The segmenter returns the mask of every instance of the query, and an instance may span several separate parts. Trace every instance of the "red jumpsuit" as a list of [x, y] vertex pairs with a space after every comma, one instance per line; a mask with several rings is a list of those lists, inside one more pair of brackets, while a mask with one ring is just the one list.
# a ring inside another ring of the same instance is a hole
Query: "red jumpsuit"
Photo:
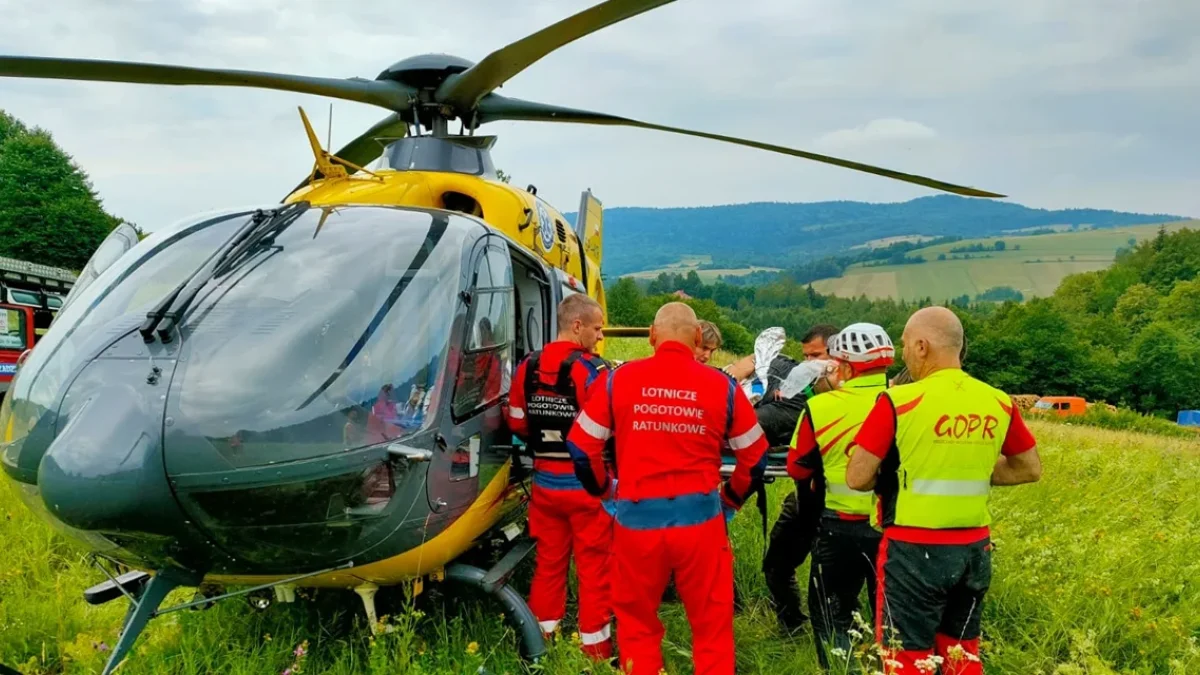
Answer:
[[[678, 342], [665, 342], [651, 358], [628, 362], [610, 373], [604, 388], [591, 393], [567, 440], [580, 482], [592, 494], [615, 498], [613, 605], [617, 617], [622, 666], [633, 675], [657, 675], [662, 667], [661, 641], [665, 632], [656, 612], [672, 573], [692, 629], [695, 673], [699, 675], [732, 675], [734, 669], [733, 606], [733, 556], [723, 513], [739, 509], [765, 470], [767, 443], [749, 400], [727, 375], [696, 361], [690, 348]], [[720, 481], [721, 451], [726, 442], [738, 457], [735, 471], [727, 483]], [[605, 441], [615, 437], [615, 465], [620, 478], [614, 481], [604, 460]]]
[[579, 588], [579, 630], [584, 652], [595, 658], [610, 658], [612, 654], [611, 610], [608, 569], [612, 537], [612, 520], [597, 497], [588, 494], [577, 479], [564, 441], [590, 386], [603, 380], [608, 367], [599, 357], [586, 353], [578, 344], [557, 340], [521, 363], [513, 377], [506, 416], [511, 430], [523, 438], [534, 453], [534, 476], [529, 512], [530, 534], [538, 542], [529, 605], [545, 633], [553, 633], [565, 615], [569, 562], [574, 552]]

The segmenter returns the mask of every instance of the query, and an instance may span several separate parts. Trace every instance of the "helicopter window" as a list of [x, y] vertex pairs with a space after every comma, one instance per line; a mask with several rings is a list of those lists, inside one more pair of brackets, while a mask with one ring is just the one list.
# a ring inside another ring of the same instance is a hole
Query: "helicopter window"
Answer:
[[514, 361], [519, 361], [525, 354], [542, 347], [544, 327], [546, 300], [543, 295], [549, 291], [540, 281], [544, 276], [536, 273], [529, 263], [513, 258], [515, 294], [514, 311], [518, 319], [514, 336]]
[[479, 260], [474, 275], [474, 290], [472, 294], [465, 348], [456, 383], [452, 412], [456, 418], [465, 417], [475, 410], [493, 403], [508, 391], [512, 356], [512, 337], [514, 330], [513, 296], [511, 263], [507, 250], [499, 247], [489, 246]]

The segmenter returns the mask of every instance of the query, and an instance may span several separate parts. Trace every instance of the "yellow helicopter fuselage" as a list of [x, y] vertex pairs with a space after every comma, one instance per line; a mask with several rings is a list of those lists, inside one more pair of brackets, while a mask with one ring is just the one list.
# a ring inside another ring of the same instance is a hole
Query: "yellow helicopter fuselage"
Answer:
[[[600, 277], [601, 232], [599, 218], [588, 218], [583, 246], [575, 230], [561, 212], [534, 194], [499, 181], [461, 173], [383, 169], [346, 177], [320, 179], [295, 191], [286, 198], [285, 202], [307, 201], [316, 206], [333, 206], [343, 204], [370, 204], [445, 209], [474, 215], [539, 257], [547, 266], [563, 271], [580, 292], [585, 292], [605, 307], [603, 284]], [[585, 290], [581, 279], [587, 279]]]

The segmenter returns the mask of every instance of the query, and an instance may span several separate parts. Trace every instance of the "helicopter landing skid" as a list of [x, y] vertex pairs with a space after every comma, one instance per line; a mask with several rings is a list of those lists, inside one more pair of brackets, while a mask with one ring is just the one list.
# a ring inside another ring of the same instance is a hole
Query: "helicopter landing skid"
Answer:
[[[127, 612], [119, 638], [101, 675], [110, 675], [122, 661], [150, 620], [156, 616], [159, 607], [171, 591], [180, 586], [197, 584], [199, 580], [194, 576], [168, 569], [159, 572], [144, 583], [136, 585], [130, 597], [131, 603]], [[120, 592], [126, 593], [127, 589], [123, 586], [119, 586]]]
[[[492, 595], [504, 605], [507, 614], [515, 624], [522, 641], [521, 650], [523, 659], [536, 664], [546, 653], [545, 640], [535, 617], [522, 596], [505, 583], [495, 583], [501, 575], [491, 575], [480, 568], [462, 563], [456, 563], [446, 568], [446, 579], [472, 586]], [[498, 566], [505, 564], [503, 559]]]
[[307, 578], [354, 567], [352, 561], [342, 565], [211, 597], [205, 595], [197, 600], [163, 609], [159, 609], [169, 593], [179, 587], [201, 587], [203, 576], [183, 570], [167, 568], [152, 575], [137, 571], [115, 576], [106, 568], [101, 559], [117, 565], [115, 561], [101, 554], [92, 554], [91, 562], [104, 573], [109, 580], [84, 591], [85, 601], [94, 605], [103, 604], [124, 595], [130, 602], [118, 641], [101, 675], [109, 675], [117, 668], [151, 619], [168, 613], [196, 607], [207, 606], [224, 599], [245, 595], [270, 588], [276, 588], [278, 596], [287, 601], [294, 598], [294, 582]]

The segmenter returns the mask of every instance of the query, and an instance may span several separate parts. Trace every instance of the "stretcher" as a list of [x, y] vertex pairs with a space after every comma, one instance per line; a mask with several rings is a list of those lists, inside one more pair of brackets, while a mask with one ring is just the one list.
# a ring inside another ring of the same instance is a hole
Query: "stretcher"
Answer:
[[[764, 478], [764, 483], [771, 483], [777, 478], [787, 478], [786, 462], [788, 451], [787, 447], [769, 449], [767, 454], [768, 460]], [[727, 449], [722, 455], [722, 465], [720, 470], [722, 478], [727, 478], [732, 475], [736, 464], [735, 456]]]

